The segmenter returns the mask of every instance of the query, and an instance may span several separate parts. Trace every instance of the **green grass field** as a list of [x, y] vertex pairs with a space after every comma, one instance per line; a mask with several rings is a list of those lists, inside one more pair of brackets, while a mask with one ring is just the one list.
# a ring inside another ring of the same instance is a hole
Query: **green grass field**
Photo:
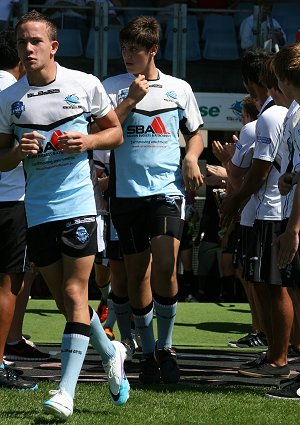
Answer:
[[[132, 385], [130, 399], [123, 408], [111, 405], [106, 384], [86, 384], [80, 383], [77, 387], [74, 413], [68, 422], [69, 424], [92, 425], [148, 425], [173, 424], [184, 425], [188, 424], [207, 425], [270, 425], [300, 425], [300, 406], [297, 401], [271, 400], [263, 396], [268, 388], [260, 387], [234, 386], [236, 387], [192, 385], [144, 387]], [[179, 305], [174, 334], [174, 345], [180, 348], [209, 349], [226, 349], [228, 341], [239, 337], [248, 331], [250, 316], [248, 304], [215, 304], [203, 303], [191, 304], [183, 303]], [[14, 390], [0, 390], [0, 425], [23, 425], [54, 424], [58, 422], [42, 413], [41, 405], [47, 396], [49, 389], [53, 389], [53, 383], [41, 382], [37, 392], [22, 392]], [[33, 341], [39, 343], [60, 342], [65, 320], [56, 311], [53, 301], [45, 300], [30, 300], [24, 326], [24, 332], [30, 335]], [[97, 302], [90, 302], [96, 308]]]

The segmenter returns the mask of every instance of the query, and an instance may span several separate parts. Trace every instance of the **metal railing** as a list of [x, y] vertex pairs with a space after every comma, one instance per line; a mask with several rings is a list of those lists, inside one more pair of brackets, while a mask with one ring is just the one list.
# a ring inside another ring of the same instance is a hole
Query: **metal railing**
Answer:
[[[209, 9], [187, 8], [187, 5], [178, 3], [163, 9], [165, 14], [166, 10], [168, 15], [173, 17], [173, 34], [172, 71], [172, 75], [181, 78], [185, 79], [186, 75], [186, 55], [187, 13], [224, 13], [229, 14], [241, 11], [245, 13], [245, 10], [233, 9]], [[94, 48], [93, 71], [95, 75], [102, 79], [106, 78], [108, 73], [108, 32], [110, 27], [109, 18], [109, 8], [107, 3], [96, 3], [94, 11]], [[121, 13], [124, 11], [136, 11], [141, 14], [150, 12], [154, 14], [162, 10], [162, 8], [154, 7], [145, 7], [141, 6], [137, 7], [116, 7], [113, 9]], [[20, 1], [22, 15], [30, 9], [42, 10], [46, 7], [49, 9], [58, 10], [57, 6], [34, 4], [27, 0]], [[81, 7], [62, 5], [58, 7], [60, 10], [67, 9], [86, 9], [90, 11], [92, 6]], [[249, 14], [253, 11], [250, 9]]]

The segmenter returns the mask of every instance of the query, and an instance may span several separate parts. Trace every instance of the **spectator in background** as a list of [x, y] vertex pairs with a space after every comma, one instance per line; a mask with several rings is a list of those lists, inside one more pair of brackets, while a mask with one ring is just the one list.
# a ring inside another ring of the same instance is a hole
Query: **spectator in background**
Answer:
[[[270, 42], [272, 49], [278, 50], [278, 47], [283, 46], [286, 42], [286, 36], [280, 24], [271, 16], [272, 10], [272, 5], [271, 1], [267, 0], [260, 0], [256, 2], [260, 7], [260, 12], [259, 16], [260, 24], [260, 33], [259, 37], [261, 45], [256, 47], [267, 47], [266, 43]], [[241, 49], [248, 49], [254, 47], [254, 15], [252, 14], [242, 21], [240, 27], [240, 31]]]

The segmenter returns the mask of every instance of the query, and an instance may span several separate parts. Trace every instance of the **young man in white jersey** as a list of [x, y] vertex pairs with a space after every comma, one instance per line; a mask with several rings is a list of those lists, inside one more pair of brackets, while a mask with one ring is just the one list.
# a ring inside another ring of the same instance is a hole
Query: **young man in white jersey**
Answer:
[[[291, 118], [287, 124], [287, 132], [289, 133], [287, 141], [291, 155], [291, 166], [288, 171], [289, 175], [285, 174], [284, 178], [284, 182], [281, 182], [281, 190], [285, 185], [285, 193], [290, 195], [288, 200], [287, 219], [283, 220], [284, 230], [275, 242], [278, 249], [278, 266], [291, 281], [299, 288], [300, 274], [299, 234], [300, 228], [300, 216], [299, 212], [300, 198], [299, 170], [300, 158], [299, 141], [300, 143], [300, 111], [299, 107], [300, 99], [300, 43], [295, 43], [285, 47], [277, 53], [274, 59], [274, 69], [278, 80], [278, 84], [283, 92], [291, 93], [293, 97], [298, 104], [298, 108], [294, 104], [295, 108]], [[290, 400], [300, 400], [300, 374], [292, 379], [283, 381], [280, 385], [279, 389], [268, 391], [267, 396], [273, 398], [278, 398]]]
[[[241, 187], [225, 200], [223, 207], [223, 215], [221, 219], [221, 225], [228, 223], [232, 216], [252, 194], [254, 198], [255, 216], [251, 246], [247, 260], [247, 279], [254, 284], [253, 288], [261, 306], [262, 320], [268, 343], [268, 352], [257, 361], [241, 365], [239, 372], [244, 375], [258, 378], [267, 376], [288, 377], [290, 372], [287, 362], [287, 354], [292, 323], [292, 303], [285, 284], [282, 280], [280, 271], [276, 264], [276, 248], [271, 244], [280, 230], [281, 222], [281, 200], [278, 185], [280, 167], [279, 165], [278, 150], [281, 140], [281, 131], [287, 111], [286, 107], [274, 105], [265, 110], [270, 98], [265, 101], [256, 124], [256, 138], [252, 164]], [[282, 93], [277, 89], [277, 81], [272, 68], [271, 58], [267, 58], [261, 67], [260, 80], [277, 103], [281, 103], [286, 100]], [[253, 62], [260, 51], [254, 49], [245, 53], [244, 59], [249, 59]], [[250, 92], [256, 87], [244, 79]]]
[[[159, 23], [152, 17], [140, 16], [128, 23], [120, 32], [120, 38], [124, 63], [129, 73], [106, 79], [104, 85], [123, 127], [124, 143], [118, 152], [114, 151], [111, 156], [110, 181], [110, 211], [121, 242], [127, 272], [129, 301], [134, 317], [136, 328], [140, 333], [144, 358], [141, 365], [140, 381], [144, 383], [157, 383], [161, 380], [166, 383], [177, 383], [180, 377], [175, 352], [172, 348], [172, 333], [176, 314], [177, 296], [176, 264], [183, 223], [184, 204], [183, 200], [184, 194], [180, 165], [180, 150], [178, 134], [179, 127], [187, 142], [187, 150], [182, 169], [184, 183], [186, 190], [196, 190], [202, 183], [202, 178], [198, 164], [198, 159], [203, 149], [203, 143], [199, 128], [203, 122], [195, 98], [189, 85], [184, 81], [164, 74], [156, 68], [155, 61], [160, 35]], [[153, 301], [157, 318], [158, 340], [155, 344], [152, 325], [153, 313]]]
[[[73, 401], [77, 380], [90, 342], [100, 354], [108, 377], [110, 394], [114, 404], [124, 404], [128, 399], [129, 385], [123, 370], [123, 364], [126, 353], [122, 344], [108, 341], [97, 315], [88, 305], [88, 281], [97, 250], [96, 209], [88, 149], [114, 149], [122, 143], [122, 130], [101, 83], [95, 76], [61, 67], [55, 60], [58, 45], [56, 27], [47, 17], [35, 11], [31, 11], [20, 19], [15, 29], [19, 57], [26, 70], [26, 75], [0, 95], [0, 145], [1, 149], [0, 166], [1, 172], [15, 168], [23, 160], [26, 177], [25, 206], [28, 225], [27, 238], [30, 259], [35, 263], [51, 291], [61, 312], [65, 315], [67, 321], [62, 340], [61, 360], [62, 376], [59, 386], [51, 398], [43, 404], [46, 411], [61, 419], [67, 419], [73, 412]], [[95, 119], [100, 131], [88, 135], [90, 119]]]
[[[37, 389], [36, 383], [24, 380], [13, 370], [8, 367], [3, 357], [6, 347], [6, 352], [22, 355], [40, 360], [49, 359], [49, 354], [41, 352], [27, 343], [22, 337], [22, 324], [31, 285], [28, 278], [23, 284], [25, 272], [31, 270], [27, 255], [26, 240], [26, 222], [24, 204], [25, 183], [23, 170], [21, 164], [13, 170], [5, 173], [0, 173], [0, 227], [1, 231], [0, 258], [0, 373], [0, 386], [6, 388]], [[16, 47], [15, 37], [13, 29], [0, 32], [0, 92], [16, 82], [24, 73], [24, 69], [19, 59]], [[15, 343], [7, 346], [7, 341]]]

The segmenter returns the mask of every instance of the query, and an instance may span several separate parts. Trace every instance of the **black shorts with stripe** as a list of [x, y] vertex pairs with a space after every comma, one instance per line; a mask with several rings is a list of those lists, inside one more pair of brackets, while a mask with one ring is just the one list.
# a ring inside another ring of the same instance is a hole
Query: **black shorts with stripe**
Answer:
[[278, 268], [277, 263], [278, 247], [272, 243], [281, 233], [282, 225], [281, 221], [255, 220], [253, 228], [253, 233], [252, 246], [249, 252], [249, 255], [246, 259], [246, 273], [245, 277], [248, 281], [255, 282], [262, 282], [275, 285], [288, 286], [287, 281], [283, 281], [281, 270]]

